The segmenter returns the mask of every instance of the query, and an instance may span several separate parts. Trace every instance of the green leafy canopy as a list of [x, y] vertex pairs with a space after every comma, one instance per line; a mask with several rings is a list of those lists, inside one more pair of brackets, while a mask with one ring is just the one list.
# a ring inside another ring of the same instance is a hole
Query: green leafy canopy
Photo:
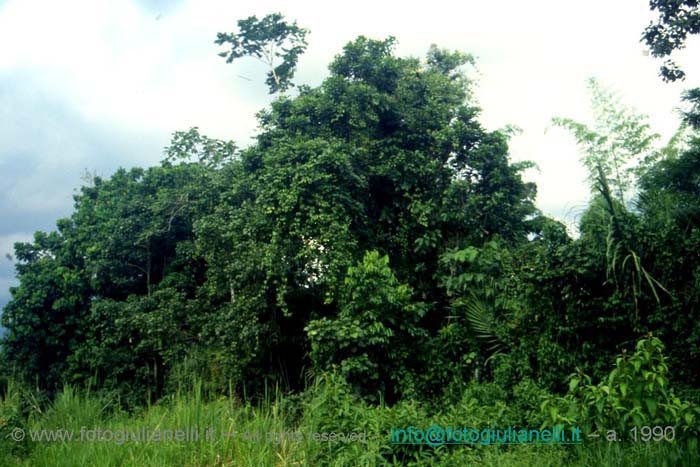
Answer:
[[229, 45], [231, 50], [219, 53], [229, 63], [236, 59], [246, 56], [251, 56], [263, 62], [269, 69], [266, 83], [269, 87], [270, 93], [283, 92], [293, 85], [292, 80], [299, 57], [304, 52], [307, 46], [306, 37], [309, 31], [298, 26], [296, 22], [287, 22], [280, 13], [272, 13], [259, 20], [254, 16], [238, 21], [239, 33], [218, 33], [215, 43], [219, 45]]

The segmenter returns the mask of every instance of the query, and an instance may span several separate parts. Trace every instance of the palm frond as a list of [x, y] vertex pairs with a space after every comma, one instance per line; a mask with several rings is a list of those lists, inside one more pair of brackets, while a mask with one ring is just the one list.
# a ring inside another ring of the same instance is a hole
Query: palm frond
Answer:
[[505, 350], [507, 346], [499, 337], [496, 331], [496, 325], [493, 310], [488, 307], [473, 294], [465, 303], [465, 315], [471, 329], [475, 332], [475, 337], [489, 345], [488, 352], [501, 353]]

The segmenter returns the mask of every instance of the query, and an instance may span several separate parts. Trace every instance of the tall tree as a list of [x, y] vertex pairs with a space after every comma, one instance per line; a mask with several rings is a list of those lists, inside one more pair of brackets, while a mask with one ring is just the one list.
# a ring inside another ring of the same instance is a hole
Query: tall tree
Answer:
[[[361, 261], [365, 252], [375, 250], [388, 257], [395, 279], [413, 288], [416, 302], [427, 304], [422, 326], [431, 331], [440, 326], [445, 299], [435, 280], [440, 255], [447, 247], [480, 244], [497, 235], [510, 244], [525, 242], [530, 228], [526, 219], [534, 213], [534, 187], [520, 180], [521, 165], [509, 164], [506, 136], [484, 130], [478, 122], [478, 109], [469, 103], [471, 83], [464, 71], [471, 57], [431, 47], [426, 61], [394, 56], [395, 39], [373, 40], [362, 37], [348, 44], [330, 65], [330, 76], [317, 88], [301, 87], [298, 97], [275, 100], [260, 116], [262, 130], [256, 144], [241, 153], [240, 166], [225, 185], [229, 187], [215, 213], [198, 222], [199, 248], [208, 260], [212, 306], [226, 316], [254, 301], [258, 307], [254, 319], [231, 321], [230, 335], [253, 334], [262, 344], [257, 367], [297, 378], [309, 344], [303, 330], [310, 320], [329, 318], [328, 323], [341, 323], [357, 310], [340, 304], [348, 268]], [[341, 321], [334, 320], [342, 308], [346, 310]]]
[[610, 183], [613, 194], [621, 204], [625, 204], [634, 188], [634, 175], [652, 164], [659, 153], [653, 144], [660, 136], [652, 132], [645, 115], [638, 114], [632, 109], [621, 103], [619, 97], [609, 90], [605, 89], [596, 79], [590, 78], [587, 83], [591, 96], [591, 104], [595, 119], [592, 127], [572, 119], [556, 117], [552, 120], [554, 124], [570, 131], [583, 151], [582, 161], [588, 172], [588, 181], [593, 192], [598, 192], [599, 182], [599, 168]]
[[[201, 362], [213, 372], [253, 391], [276, 379], [293, 387], [302, 384], [304, 370], [313, 364], [307, 325], [322, 322], [332, 343], [350, 322], [383, 326], [369, 350], [368, 368], [386, 362], [381, 353], [397, 339], [380, 340], [387, 331], [411, 337], [416, 348], [433, 349], [414, 360], [408, 347], [395, 348], [392, 375], [362, 373], [367, 389], [388, 388], [393, 392], [405, 391], [439, 348], [432, 340], [443, 324], [448, 300], [437, 278], [441, 254], [451, 248], [480, 246], [498, 237], [505, 246], [525, 244], [532, 229], [534, 186], [521, 181], [522, 164], [510, 164], [505, 134], [486, 131], [478, 122], [479, 110], [471, 103], [470, 56], [431, 47], [425, 60], [394, 55], [395, 39], [375, 40], [361, 37], [347, 45], [330, 65], [330, 76], [316, 88], [301, 86], [297, 96], [280, 98], [259, 114], [261, 130], [254, 144], [239, 153], [234, 144], [203, 137], [196, 128], [176, 134], [160, 167], [123, 170], [82, 189], [63, 237], [52, 238], [50, 254], [18, 256], [30, 263], [10, 304], [8, 350], [11, 360], [29, 363], [36, 336], [56, 344], [68, 332], [80, 337], [61, 349], [45, 348], [51, 362], [30, 367], [42, 377], [55, 368], [74, 378], [95, 373], [104, 385], [136, 393], [139, 385], [149, 387], [156, 396], [185, 362]], [[243, 24], [243, 36], [227, 36], [238, 52], [261, 53], [266, 39], [283, 37], [273, 16], [259, 31], [256, 19]], [[51, 311], [70, 290], [74, 328], [64, 326]], [[282, 90], [291, 74], [270, 73], [272, 91]], [[82, 272], [78, 280], [65, 282], [72, 276], [59, 267]], [[381, 316], [385, 304], [392, 315]]]
[[70, 357], [85, 340], [86, 329], [85, 325], [90, 293], [89, 277], [84, 268], [84, 258], [79, 246], [72, 239], [75, 226], [69, 219], [58, 221], [58, 231], [49, 233], [36, 232], [33, 242], [15, 244], [16, 269], [20, 285], [11, 289], [12, 299], [3, 310], [1, 324], [7, 329], [2, 341], [2, 355], [4, 363], [18, 377], [45, 389], [57, 389], [68, 376]]
[[236, 59], [246, 56], [254, 57], [264, 63], [269, 69], [267, 81], [271, 94], [278, 92], [283, 92], [293, 85], [291, 81], [294, 75], [299, 56], [305, 51], [307, 44], [305, 38], [309, 30], [299, 27], [296, 22], [287, 22], [280, 13], [272, 13], [259, 20], [254, 16], [238, 21], [238, 33], [218, 33], [215, 43], [219, 45], [230, 45], [230, 50], [218, 54], [229, 63]]

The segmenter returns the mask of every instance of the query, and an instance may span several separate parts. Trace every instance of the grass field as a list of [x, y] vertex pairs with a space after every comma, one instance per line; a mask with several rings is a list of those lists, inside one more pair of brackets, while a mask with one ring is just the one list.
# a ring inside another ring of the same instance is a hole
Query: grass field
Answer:
[[[391, 444], [391, 426], [426, 426], [459, 422], [473, 426], [485, 425], [493, 412], [487, 407], [480, 407], [474, 393], [448, 408], [428, 414], [429, 409], [416, 403], [401, 403], [392, 407], [380, 405], [371, 407], [357, 400], [331, 379], [312, 387], [303, 395], [283, 397], [273, 391], [265, 400], [252, 404], [233, 397], [206, 398], [198, 384], [152, 406], [128, 413], [118, 408], [107, 397], [67, 388], [50, 404], [43, 408], [17, 390], [10, 389], [2, 401], [0, 416], [0, 466], [15, 466], [324, 466], [434, 465], [441, 466], [483, 465], [492, 466], [653, 466], [698, 465], [697, 449], [685, 443], [608, 443], [604, 441], [586, 442], [578, 446], [420, 446]], [[313, 433], [341, 433], [350, 437], [353, 432], [359, 440], [314, 440]], [[51, 441], [32, 439], [63, 428], [64, 440]], [[25, 440], [15, 441], [20, 429]], [[17, 412], [22, 406], [27, 413], [23, 416]], [[184, 430], [176, 439], [174, 430]], [[151, 436], [150, 441], [143, 437], [145, 432]], [[154, 439], [158, 435], [172, 440]], [[72, 432], [72, 440], [65, 439]]]

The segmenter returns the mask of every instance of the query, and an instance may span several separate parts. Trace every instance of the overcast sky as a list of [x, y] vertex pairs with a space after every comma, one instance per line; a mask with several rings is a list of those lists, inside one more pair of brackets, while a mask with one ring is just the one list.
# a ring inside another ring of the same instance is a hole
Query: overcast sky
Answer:
[[[490, 130], [514, 123], [525, 131], [511, 141], [512, 160], [529, 159], [540, 167], [527, 176], [538, 183], [538, 205], [545, 214], [574, 224], [589, 196], [575, 142], [562, 130], [548, 129], [552, 116], [565, 116], [587, 121], [590, 117], [585, 79], [592, 76], [619, 92], [626, 103], [651, 116], [652, 127], [667, 139], [678, 125], [675, 109], [681, 90], [692, 83], [665, 84], [657, 77], [659, 61], [645, 55], [639, 37], [652, 17], [646, 0], [520, 1], [345, 2], [275, 1], [114, 1], [102, 0], [68, 1], [0, 0], [0, 281], [0, 307], [9, 299], [8, 287], [15, 283], [12, 263], [4, 257], [14, 242], [30, 239], [33, 231], [54, 229], [56, 219], [70, 215], [73, 195], [86, 169], [106, 177], [119, 167], [157, 165], [173, 132], [196, 126], [209, 136], [234, 140], [244, 147], [256, 130], [255, 113], [270, 102], [262, 68], [245, 58], [228, 65], [217, 55], [216, 32], [233, 32], [237, 19], [279, 11], [311, 31], [308, 50], [299, 62], [296, 82], [317, 86], [327, 74], [327, 65], [344, 44], [361, 34], [374, 38], [397, 37], [399, 55], [423, 56], [432, 43], [476, 55], [479, 69], [477, 97], [483, 111], [481, 121]], [[691, 63], [690, 57], [700, 49], [695, 41], [677, 59], [691, 78], [700, 76], [700, 63]]]

